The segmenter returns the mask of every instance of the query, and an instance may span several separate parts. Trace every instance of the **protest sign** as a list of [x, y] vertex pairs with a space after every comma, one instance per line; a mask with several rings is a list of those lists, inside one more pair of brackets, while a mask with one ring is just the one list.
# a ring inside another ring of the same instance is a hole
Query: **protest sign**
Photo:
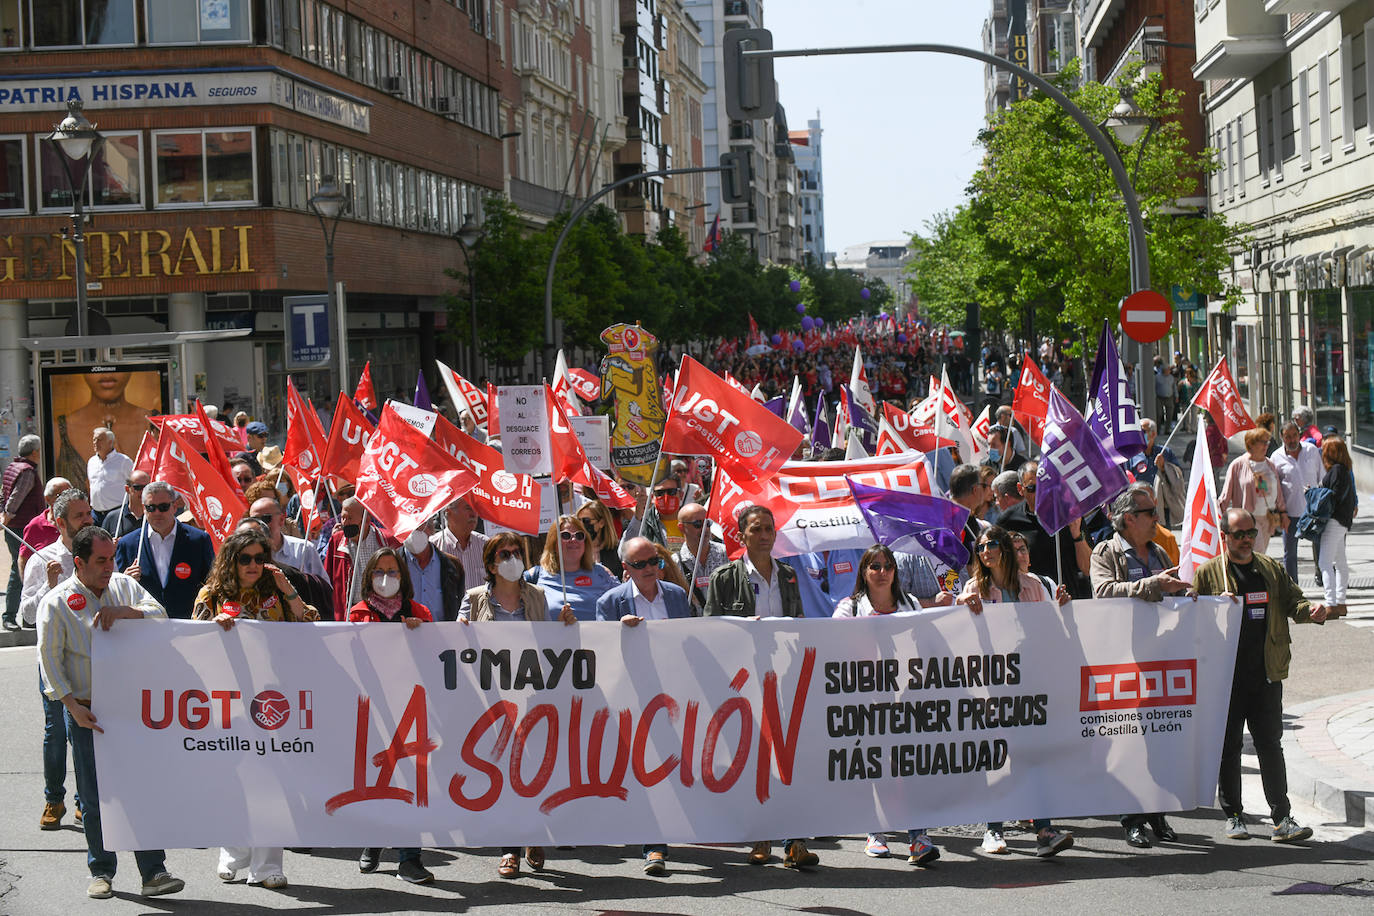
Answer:
[[506, 471], [534, 476], [546, 476], [552, 474], [552, 453], [549, 434], [549, 422], [543, 386], [502, 386], [496, 390], [499, 409], [499, 430]]

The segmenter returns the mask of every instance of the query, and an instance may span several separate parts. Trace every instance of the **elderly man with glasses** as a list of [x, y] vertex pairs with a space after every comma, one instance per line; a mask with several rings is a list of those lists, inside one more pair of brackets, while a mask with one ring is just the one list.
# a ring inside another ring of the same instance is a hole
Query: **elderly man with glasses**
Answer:
[[1223, 813], [1228, 817], [1226, 836], [1237, 841], [1251, 838], [1243, 814], [1241, 760], [1244, 728], [1248, 726], [1257, 755], [1262, 784], [1273, 822], [1272, 841], [1283, 843], [1303, 841], [1312, 835], [1312, 830], [1294, 822], [1287, 793], [1286, 766], [1281, 743], [1283, 728], [1282, 683], [1288, 674], [1291, 655], [1289, 620], [1322, 624], [1328, 616], [1324, 605], [1310, 603], [1279, 562], [1253, 549], [1258, 527], [1250, 511], [1236, 507], [1227, 511], [1222, 524], [1225, 552], [1203, 564], [1195, 574], [1195, 589], [1200, 595], [1227, 595], [1242, 605], [1240, 629], [1227, 721], [1222, 746], [1218, 788]]
[[161, 480], [148, 483], [143, 489], [144, 525], [119, 539], [115, 554], [115, 567], [137, 581], [163, 607], [170, 618], [191, 619], [195, 599], [213, 564], [214, 552], [212, 541], [206, 532], [177, 520], [175, 506], [179, 495], [170, 483]]

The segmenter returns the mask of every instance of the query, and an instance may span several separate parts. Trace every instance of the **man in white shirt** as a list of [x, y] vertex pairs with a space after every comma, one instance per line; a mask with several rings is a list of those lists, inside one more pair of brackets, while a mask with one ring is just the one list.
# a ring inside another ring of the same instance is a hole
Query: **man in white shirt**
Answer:
[[92, 431], [93, 456], [88, 460], [87, 475], [90, 489], [89, 496], [96, 524], [100, 524], [106, 514], [119, 509], [124, 501], [126, 483], [134, 468], [132, 459], [117, 450], [115, 436], [109, 428], [99, 427]]
[[1296, 582], [1298, 577], [1298, 550], [1297, 523], [1305, 508], [1307, 489], [1320, 483], [1324, 471], [1320, 448], [1303, 439], [1301, 431], [1296, 423], [1290, 421], [1281, 431], [1283, 447], [1275, 451], [1270, 457], [1278, 472], [1289, 519], [1288, 524], [1284, 531], [1284, 566], [1290, 577]]
[[467, 587], [474, 587], [486, 581], [487, 574], [482, 559], [487, 537], [475, 530], [479, 521], [468, 497], [464, 496], [452, 502], [445, 511], [445, 523], [442, 529], [430, 537], [430, 541], [439, 551], [459, 560], [464, 570], [464, 581]]
[[[88, 866], [91, 878], [87, 891], [89, 897], [101, 899], [112, 898], [117, 856], [103, 847], [93, 731], [103, 731], [92, 711], [91, 651], [96, 629], [106, 631], [119, 619], [166, 618], [163, 608], [132, 578], [114, 572], [115, 543], [107, 531], [90, 524], [73, 537], [74, 575], [57, 585], [41, 602], [38, 617], [39, 663], [47, 698], [65, 706], [67, 730], [72, 744], [77, 787], [85, 808], [84, 828], [88, 849]], [[182, 891], [185, 883], [166, 872], [164, 850], [144, 850], [133, 853], [142, 879], [141, 893], [147, 897]]]

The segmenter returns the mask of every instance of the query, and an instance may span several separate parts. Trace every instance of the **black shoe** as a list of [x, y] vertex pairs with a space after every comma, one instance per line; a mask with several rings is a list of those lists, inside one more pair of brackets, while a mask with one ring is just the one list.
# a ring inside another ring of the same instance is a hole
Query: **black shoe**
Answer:
[[397, 878], [412, 884], [426, 884], [434, 882], [434, 875], [422, 865], [418, 859], [411, 859], [400, 863], [397, 872]]
[[375, 872], [379, 866], [380, 848], [366, 848], [362, 850], [358, 863], [359, 873], [369, 874]]
[[1165, 818], [1162, 816], [1150, 821], [1150, 826], [1157, 840], [1161, 842], [1174, 842], [1178, 840], [1178, 834], [1174, 831]]
[[7, 618], [3, 620], [3, 626], [6, 631], [16, 631], [21, 628], [19, 623], [15, 620]]
[[1143, 825], [1128, 827], [1126, 830], [1126, 840], [1130, 846], [1138, 848], [1150, 848], [1152, 844], [1145, 832]]
[[21, 629], [26, 630], [36, 630], [36, 623], [31, 623], [27, 621], [23, 621], [21, 625]]

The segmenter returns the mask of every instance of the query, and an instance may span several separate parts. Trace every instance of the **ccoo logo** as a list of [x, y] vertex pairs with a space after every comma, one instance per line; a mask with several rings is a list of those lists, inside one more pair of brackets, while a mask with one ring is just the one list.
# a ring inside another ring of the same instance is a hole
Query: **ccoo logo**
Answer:
[[267, 730], [275, 730], [283, 726], [290, 718], [290, 705], [283, 693], [273, 690], [260, 691], [253, 699], [250, 708], [250, 714], [253, 721], [260, 727]]

